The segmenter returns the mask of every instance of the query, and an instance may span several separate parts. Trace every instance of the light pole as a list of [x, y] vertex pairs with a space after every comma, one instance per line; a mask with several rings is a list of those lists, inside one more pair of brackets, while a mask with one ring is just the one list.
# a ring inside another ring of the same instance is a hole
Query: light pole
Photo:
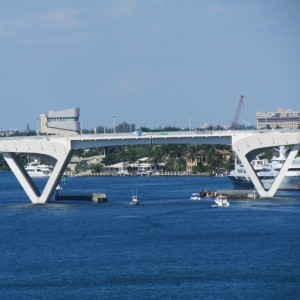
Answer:
[[36, 122], [37, 130], [36, 134], [38, 137], [39, 133], [39, 118], [36, 118], [36, 120], [37, 124]]
[[115, 121], [116, 117], [114, 114], [113, 119], [113, 125], [114, 135], [116, 132], [116, 126]]
[[191, 131], [191, 114], [189, 114], [189, 131]]

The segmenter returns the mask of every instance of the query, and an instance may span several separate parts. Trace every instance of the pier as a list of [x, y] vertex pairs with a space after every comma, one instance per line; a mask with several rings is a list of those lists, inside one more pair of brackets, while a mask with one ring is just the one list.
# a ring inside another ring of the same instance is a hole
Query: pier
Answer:
[[104, 203], [108, 202], [108, 197], [103, 193], [94, 193], [91, 195], [74, 195], [68, 194], [70, 195], [63, 194], [59, 194], [59, 191], [56, 191], [55, 200], [56, 201], [76, 200], [83, 201], [92, 201], [95, 203]]
[[217, 190], [217, 194], [220, 195], [224, 195], [232, 199], [255, 199], [260, 197], [258, 192], [257, 191], [252, 189], [253, 190]]

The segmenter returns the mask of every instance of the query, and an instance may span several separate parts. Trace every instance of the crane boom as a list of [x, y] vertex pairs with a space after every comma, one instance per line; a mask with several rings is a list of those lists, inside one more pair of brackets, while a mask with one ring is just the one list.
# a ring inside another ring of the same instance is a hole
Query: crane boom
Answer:
[[234, 120], [231, 127], [232, 129], [236, 129], [238, 124], [238, 120], [240, 113], [242, 107], [244, 103], [243, 96], [242, 94], [240, 97], [240, 98], [236, 111], [235, 115]]

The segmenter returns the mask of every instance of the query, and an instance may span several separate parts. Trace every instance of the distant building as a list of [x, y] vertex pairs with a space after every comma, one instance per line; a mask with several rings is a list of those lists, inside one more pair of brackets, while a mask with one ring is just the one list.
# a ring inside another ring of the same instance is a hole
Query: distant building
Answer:
[[0, 137], [8, 137], [13, 135], [17, 130], [18, 129], [13, 130], [9, 129], [11, 130], [7, 130], [3, 131], [1, 128], [0, 130]]
[[257, 112], [256, 115], [257, 129], [264, 129], [268, 128], [273, 129], [299, 129], [300, 127], [300, 112], [294, 112], [290, 110], [278, 109], [277, 112]]
[[189, 174], [193, 174], [193, 167], [199, 166], [203, 166], [207, 165], [207, 161], [205, 153], [205, 151], [201, 150], [194, 155], [189, 156], [185, 157], [186, 161], [186, 173]]
[[69, 109], [55, 112], [50, 110], [47, 115], [42, 113], [40, 116], [40, 133], [45, 134], [59, 134], [63, 135], [66, 134], [70, 135], [75, 134], [80, 134], [80, 123], [79, 121], [80, 109], [78, 108]]

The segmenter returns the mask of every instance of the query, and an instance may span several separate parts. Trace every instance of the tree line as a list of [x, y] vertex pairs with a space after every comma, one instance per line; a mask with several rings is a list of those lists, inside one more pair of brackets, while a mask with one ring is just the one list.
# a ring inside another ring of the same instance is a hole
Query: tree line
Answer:
[[[104, 147], [85, 149], [79, 149], [75, 151], [74, 155], [83, 158], [77, 169], [78, 172], [85, 171], [90, 168], [95, 172], [99, 172], [103, 170], [104, 166], [108, 166], [123, 162], [130, 164], [132, 164], [142, 158], [148, 157], [155, 169], [159, 169], [163, 165], [164, 171], [177, 172], [182, 172], [186, 170], [188, 161], [193, 162], [192, 173], [212, 172], [218, 170], [229, 170], [234, 168], [234, 160], [230, 146], [218, 145], [202, 145], [188, 144], [188, 145], [169, 144], [167, 145], [132, 145], [108, 147], [102, 148]], [[101, 164], [97, 164], [89, 166], [88, 167], [86, 158], [99, 155], [101, 154], [105, 154]]]

